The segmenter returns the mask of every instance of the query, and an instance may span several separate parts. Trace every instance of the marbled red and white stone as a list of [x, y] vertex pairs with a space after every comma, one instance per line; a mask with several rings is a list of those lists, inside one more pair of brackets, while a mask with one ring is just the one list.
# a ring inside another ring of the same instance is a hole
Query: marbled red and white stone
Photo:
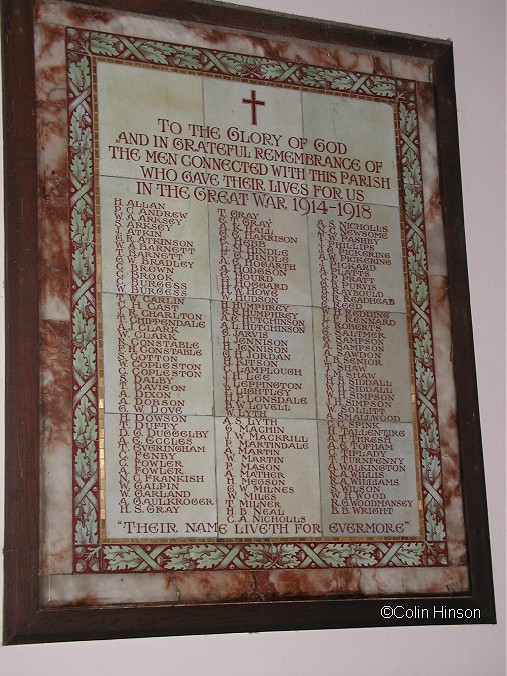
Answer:
[[[47, 0], [39, 3], [36, 32], [37, 54], [37, 111], [39, 150], [39, 170], [41, 314], [41, 380], [43, 392], [41, 462], [43, 475], [42, 544], [43, 602], [52, 605], [86, 605], [137, 602], [173, 603], [248, 600], [254, 601], [301, 597], [324, 597], [337, 594], [458, 593], [468, 588], [459, 463], [459, 442], [456, 426], [456, 406], [452, 368], [450, 325], [442, 219], [439, 198], [439, 184], [431, 77], [426, 61], [382, 55], [374, 56], [339, 47], [315, 46], [307, 42], [274, 40], [181, 23], [117, 13]], [[284, 570], [196, 572], [124, 575], [74, 575], [72, 568], [72, 436], [70, 413], [72, 367], [69, 276], [66, 79], [64, 25], [191, 45], [197, 45], [271, 58], [413, 79], [419, 81], [417, 86], [430, 283], [440, 431], [450, 566], [442, 568], [335, 569], [299, 571]]]

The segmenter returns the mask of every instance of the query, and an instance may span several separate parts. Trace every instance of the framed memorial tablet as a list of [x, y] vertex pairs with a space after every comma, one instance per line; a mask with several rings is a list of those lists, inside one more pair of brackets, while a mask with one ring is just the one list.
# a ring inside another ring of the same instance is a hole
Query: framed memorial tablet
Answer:
[[[5, 642], [12, 643], [173, 634], [369, 626], [400, 623], [396, 602], [405, 603], [404, 624], [495, 621], [465, 256], [451, 45], [447, 42], [396, 35], [208, 2], [3, 0], [7, 282], [7, 433]], [[380, 616], [387, 599], [394, 610], [390, 619]]]

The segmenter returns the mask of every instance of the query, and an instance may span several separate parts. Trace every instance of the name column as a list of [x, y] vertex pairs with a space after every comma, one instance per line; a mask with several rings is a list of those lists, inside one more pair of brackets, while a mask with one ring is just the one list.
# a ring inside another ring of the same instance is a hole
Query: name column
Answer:
[[328, 161], [335, 169], [319, 176], [327, 185], [313, 185], [311, 190], [332, 196], [326, 202], [327, 214], [310, 218], [317, 381], [323, 384], [318, 390], [319, 443], [322, 487], [323, 534], [329, 537], [381, 538], [417, 537], [421, 534], [417, 466], [417, 452], [412, 404], [411, 357], [397, 173], [393, 108], [385, 103], [348, 98], [333, 97], [320, 100], [305, 94], [305, 122], [311, 142], [316, 135], [334, 139], [325, 146], [329, 150]]
[[[290, 209], [291, 200], [276, 176], [280, 169], [277, 163], [266, 160], [276, 148], [288, 149], [287, 138], [302, 135], [300, 92], [259, 86], [253, 94], [249, 85], [215, 81], [206, 90], [205, 107], [207, 121], [219, 125], [236, 150], [232, 154], [252, 161], [237, 164], [237, 175], [217, 173], [223, 197], [220, 204], [210, 204], [209, 211], [212, 281], [212, 303], [214, 378], [216, 421], [218, 515], [224, 530], [223, 537], [269, 541], [320, 537], [321, 527], [312, 318], [307, 226], [307, 217]], [[252, 101], [262, 102], [254, 122], [251, 109]], [[298, 166], [297, 175], [304, 184], [305, 170]], [[227, 110], [219, 104], [220, 100], [229, 102]], [[254, 159], [263, 158], [262, 165]]]

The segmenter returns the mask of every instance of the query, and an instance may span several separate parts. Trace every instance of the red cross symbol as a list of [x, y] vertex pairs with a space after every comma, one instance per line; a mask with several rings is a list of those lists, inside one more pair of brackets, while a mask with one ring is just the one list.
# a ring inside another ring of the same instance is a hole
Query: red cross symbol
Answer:
[[257, 125], [257, 115], [256, 106], [264, 106], [266, 102], [256, 99], [256, 94], [255, 90], [251, 90], [251, 99], [242, 98], [242, 103], [251, 105], [252, 110], [251, 111], [252, 116], [251, 125]]

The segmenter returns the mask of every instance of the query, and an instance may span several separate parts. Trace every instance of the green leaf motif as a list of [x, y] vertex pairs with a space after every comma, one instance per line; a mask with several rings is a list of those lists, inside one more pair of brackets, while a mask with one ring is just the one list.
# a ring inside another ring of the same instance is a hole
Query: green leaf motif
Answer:
[[416, 113], [415, 108], [409, 109], [402, 103], [400, 106], [400, 129], [406, 136], [410, 136], [412, 132], [413, 132], [417, 125], [417, 117]]
[[349, 558], [353, 552], [353, 546], [349, 544], [334, 544], [334, 543], [326, 546], [320, 553], [320, 558], [332, 567], [345, 567]]
[[412, 236], [408, 243], [408, 248], [418, 260], [422, 259], [426, 261], [423, 241], [418, 233], [414, 231]]
[[96, 337], [96, 328], [94, 319], [90, 318], [86, 323], [83, 334], [82, 338], [83, 342], [95, 341]]
[[157, 561], [164, 569], [177, 570], [203, 570], [212, 569], [218, 567], [224, 558], [224, 553], [217, 545], [191, 545], [185, 546], [168, 547], [164, 552], [164, 560]]
[[74, 439], [78, 439], [83, 436], [87, 425], [87, 419], [85, 414], [80, 405], [80, 407], [76, 409], [74, 423]]
[[198, 59], [200, 52], [198, 49], [190, 47], [177, 47], [160, 42], [148, 41], [139, 41], [135, 43], [135, 48], [147, 61], [160, 64], [172, 64], [180, 67], [192, 69], [200, 69], [201, 65]]
[[82, 314], [77, 309], [74, 313], [73, 322], [73, 331], [72, 335], [75, 342], [81, 343], [85, 342], [82, 339], [86, 326], [86, 321]]
[[78, 476], [85, 480], [89, 478], [91, 475], [89, 458], [86, 452], [79, 448], [75, 457], [75, 465], [74, 463], [76, 473]]
[[434, 420], [434, 415], [429, 409], [425, 408], [424, 409], [421, 414], [420, 421], [421, 426], [422, 426], [426, 429], [430, 427]]
[[270, 63], [261, 65], [260, 71], [263, 78], [269, 80], [273, 80], [278, 78], [282, 75], [286, 68], [283, 68], [282, 65], [275, 62]]
[[98, 436], [97, 421], [95, 417], [94, 417], [89, 420], [84, 432], [84, 437], [88, 445], [97, 441]]
[[69, 79], [76, 89], [81, 92], [88, 88], [91, 84], [90, 69], [89, 60], [87, 57], [83, 57], [80, 61], [72, 61], [69, 66]]
[[229, 73], [235, 75], [241, 75], [243, 66], [242, 62], [244, 60], [240, 58], [233, 55], [223, 55], [219, 62], [226, 67]]
[[435, 382], [434, 379], [434, 375], [431, 369], [424, 367], [420, 362], [416, 362], [416, 386], [418, 390], [422, 393], [426, 395], [433, 391]]
[[310, 86], [324, 88], [328, 85], [333, 90], [345, 91], [351, 88], [356, 81], [352, 76], [344, 71], [331, 70], [309, 66], [304, 68], [303, 71], [306, 75], [302, 79], [303, 84]]
[[107, 568], [112, 571], [120, 571], [133, 570], [143, 563], [143, 558], [134, 550], [130, 547], [126, 546], [111, 546], [109, 547], [104, 547], [104, 557], [107, 562]]
[[445, 541], [445, 533], [442, 518], [443, 517], [442, 510], [433, 500], [428, 506], [426, 514], [426, 527], [427, 539], [430, 541]]
[[87, 112], [84, 106], [80, 105], [76, 109], [73, 114], [71, 119], [69, 131], [69, 140], [71, 145], [82, 147], [90, 147], [92, 139], [91, 132], [91, 121]]
[[81, 445], [77, 444], [78, 446], [74, 461], [74, 466], [75, 476], [80, 479], [83, 483], [87, 481], [96, 473], [98, 468], [97, 459], [97, 454], [95, 442], [88, 442]]
[[98, 529], [97, 514], [93, 505], [86, 497], [81, 504], [75, 510], [76, 520], [77, 518], [75, 535], [76, 539], [76, 544], [93, 544], [97, 542], [98, 536]]
[[409, 272], [417, 278], [422, 278], [425, 274], [425, 257], [423, 252], [419, 251], [415, 254], [409, 250], [408, 257], [408, 262]]
[[[140, 41], [142, 42], [136, 43], [136, 46], [145, 44], [146, 45], [151, 45], [152, 48], [156, 50], [158, 56], [163, 55], [168, 58], [177, 53], [181, 51], [185, 51], [185, 48], [180, 48], [166, 43], [154, 41], [146, 42]], [[197, 50], [189, 48], [189, 50], [197, 53]]]
[[94, 420], [96, 413], [96, 408], [85, 395], [81, 400], [75, 411], [75, 419], [74, 436], [77, 438], [81, 436], [89, 440], [97, 440], [96, 429], [95, 430], [95, 436], [92, 434], [86, 434], [86, 429], [87, 431], [89, 421]]
[[220, 564], [224, 557], [223, 553], [219, 548], [214, 545], [195, 545], [190, 548], [190, 555], [195, 564], [197, 569], [211, 569], [216, 567]]
[[445, 555], [445, 546], [443, 542], [426, 542], [427, 552], [427, 561], [428, 565], [447, 565], [448, 561]]
[[439, 436], [436, 421], [433, 417], [430, 424], [426, 427], [421, 429], [420, 440], [420, 444], [422, 449], [427, 449], [435, 453], [439, 450]]
[[93, 244], [93, 225], [91, 220], [87, 220], [85, 223], [82, 219], [82, 214], [79, 214], [74, 210], [71, 224], [72, 228], [75, 228], [76, 235], [75, 239], [76, 243], [85, 244]]
[[295, 545], [273, 545], [253, 544], [245, 547], [245, 551], [249, 553], [245, 561], [251, 568], [296, 568], [299, 564], [299, 557], [298, 559], [299, 548]]
[[155, 43], [147, 42], [143, 42], [136, 45], [137, 49], [139, 52], [147, 61], [160, 64], [166, 64], [167, 62], [166, 54]]
[[353, 77], [347, 74], [338, 74], [330, 80], [331, 88], [333, 90], [342, 91], [346, 91], [352, 88], [356, 81]]
[[424, 334], [423, 338], [416, 338], [414, 345], [414, 349], [417, 359], [421, 361], [424, 365], [429, 366], [432, 364], [432, 347], [431, 338], [429, 332]]
[[88, 380], [95, 372], [96, 361], [95, 358], [95, 347], [93, 343], [89, 343], [81, 349], [76, 351], [74, 358], [74, 369], [79, 376], [84, 380]]
[[95, 271], [94, 262], [94, 248], [91, 246], [78, 249], [73, 253], [72, 260], [72, 267], [78, 279], [84, 281], [90, 277]]
[[396, 92], [395, 82], [387, 78], [382, 77], [378, 76], [374, 76], [370, 78], [369, 83], [370, 88], [373, 93], [379, 96], [389, 97], [392, 98], [395, 96]]
[[73, 329], [72, 335], [75, 343], [81, 345], [86, 342], [95, 340], [96, 334], [95, 320], [93, 307], [89, 303], [86, 296], [82, 296], [75, 307], [72, 325]]
[[93, 318], [86, 320], [83, 317], [80, 313], [76, 312], [74, 315], [73, 324], [73, 339], [78, 344], [82, 344], [86, 342], [95, 340], [96, 336], [95, 322]]
[[196, 49], [189, 48], [177, 50], [173, 59], [175, 65], [181, 67], [190, 69], [197, 70], [201, 68], [201, 64], [196, 57], [199, 55], [199, 51]]
[[403, 180], [405, 185], [421, 185], [422, 181], [420, 163], [418, 158], [412, 149], [409, 148], [403, 160], [404, 167], [403, 170]]
[[406, 187], [405, 194], [405, 207], [407, 214], [412, 221], [416, 222], [419, 217], [421, 216], [423, 208], [421, 196], [417, 193], [413, 191]]
[[75, 551], [77, 559], [76, 564], [76, 572], [83, 572], [87, 570], [90, 570], [94, 572], [99, 572], [100, 562], [100, 547], [77, 547]]
[[75, 155], [71, 163], [71, 171], [73, 175], [77, 180], [80, 185], [84, 185], [92, 178], [92, 157], [91, 150], [87, 149], [80, 153]]
[[423, 307], [423, 305], [428, 299], [428, 287], [426, 282], [420, 280], [415, 277], [411, 277], [410, 282], [410, 291], [411, 297], [414, 302], [421, 307]]
[[298, 555], [300, 550], [296, 545], [285, 544], [278, 546], [278, 566], [284, 568], [288, 568], [297, 567], [299, 563]]
[[374, 555], [376, 549], [375, 545], [369, 544], [360, 544], [355, 546], [354, 551], [351, 557], [350, 562], [355, 566], [373, 566], [377, 564], [377, 561]]
[[320, 557], [331, 566], [336, 567], [343, 567], [350, 566], [354, 567], [365, 566], [372, 566], [377, 565], [377, 561], [374, 555], [376, 549], [375, 545], [369, 544], [352, 544], [334, 543], [326, 546], [320, 554]]
[[78, 312], [85, 318], [95, 315], [95, 309], [92, 304], [91, 299], [86, 295], [82, 295], [79, 299], [75, 307], [75, 311]]
[[71, 223], [71, 235], [74, 242], [78, 244], [93, 244], [93, 225], [90, 217], [92, 214], [91, 210], [84, 199], [79, 199], [76, 203], [72, 212]]
[[270, 567], [273, 562], [273, 557], [268, 554], [266, 546], [260, 544], [256, 545], [250, 545], [245, 548], [249, 555], [246, 560], [248, 565], [253, 568], [259, 568]]
[[91, 49], [93, 54], [97, 54], [114, 57], [119, 55], [119, 51], [117, 47], [118, 40], [114, 36], [106, 34], [91, 32]]
[[422, 463], [423, 475], [427, 479], [432, 485], [440, 475], [441, 470], [440, 461], [437, 455], [433, 455], [429, 453], [425, 450], [422, 455]]
[[90, 538], [85, 525], [81, 521], [77, 521], [75, 529], [75, 544], [90, 544]]
[[306, 75], [301, 79], [302, 83], [308, 86], [316, 87], [320, 87], [324, 88], [326, 84], [325, 74], [324, 70], [309, 66], [302, 69]]
[[403, 565], [410, 566], [414, 566], [421, 565], [424, 552], [424, 543], [408, 543], [399, 548], [396, 552], [396, 557]]
[[87, 397], [83, 397], [75, 410], [73, 437], [79, 448], [85, 448], [92, 442], [97, 441], [97, 428], [95, 419], [96, 409], [89, 401]]
[[165, 562], [159, 561], [164, 569], [179, 570], [189, 570], [195, 567], [190, 555], [188, 546], [177, 546], [175, 547], [171, 547], [164, 551], [164, 555], [167, 559]]

